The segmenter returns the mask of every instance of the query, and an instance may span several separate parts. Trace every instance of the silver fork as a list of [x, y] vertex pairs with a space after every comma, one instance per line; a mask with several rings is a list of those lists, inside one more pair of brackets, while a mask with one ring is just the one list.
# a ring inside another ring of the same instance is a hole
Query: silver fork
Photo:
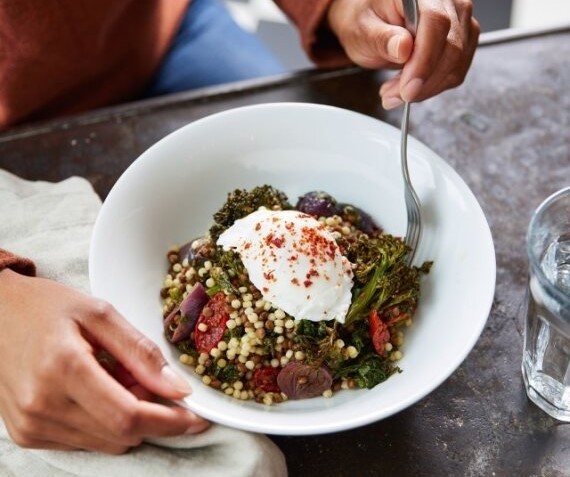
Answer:
[[[418, 197], [412, 185], [408, 169], [407, 150], [407, 141], [409, 122], [410, 104], [405, 101], [401, 129], [401, 166], [404, 182], [405, 201], [407, 212], [407, 227], [405, 241], [410, 248], [407, 258], [407, 264], [411, 266], [422, 234], [422, 222], [421, 205]], [[406, 23], [406, 27], [415, 38], [419, 14], [417, 0], [403, 0], [403, 4]]]

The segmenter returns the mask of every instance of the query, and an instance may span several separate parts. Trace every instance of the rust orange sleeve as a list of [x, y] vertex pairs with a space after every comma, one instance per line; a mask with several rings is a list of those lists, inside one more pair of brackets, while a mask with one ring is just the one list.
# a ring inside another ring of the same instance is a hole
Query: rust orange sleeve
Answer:
[[20, 257], [0, 248], [0, 271], [6, 268], [9, 268], [14, 271], [22, 274], [31, 276], [35, 276], [36, 270], [35, 264], [30, 260], [26, 258]]
[[152, 1], [130, 0], [32, 0], [0, 1], [0, 129], [24, 122], [41, 120], [88, 110], [137, 98], [144, 91], [167, 51], [179, 27], [190, 0], [156, 0]]

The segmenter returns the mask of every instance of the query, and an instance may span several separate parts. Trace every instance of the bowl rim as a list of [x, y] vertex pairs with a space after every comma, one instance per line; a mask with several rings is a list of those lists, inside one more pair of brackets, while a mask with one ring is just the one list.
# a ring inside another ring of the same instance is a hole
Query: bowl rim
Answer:
[[[261, 415], [258, 410], [250, 412], [242, 407], [244, 415], [240, 418], [213, 411], [206, 406], [200, 405], [193, 401], [191, 396], [183, 400], [186, 406], [206, 418], [222, 424], [249, 431], [280, 435], [314, 435], [347, 430], [384, 419], [414, 404], [429, 394], [453, 374], [470, 353], [478, 340], [485, 326], [492, 306], [496, 281], [496, 264], [494, 246], [490, 229], [482, 208], [470, 188], [453, 168], [441, 157], [411, 135], [409, 142], [409, 150], [418, 149], [436, 157], [444, 171], [453, 176], [456, 185], [461, 188], [465, 198], [469, 200], [474, 212], [484, 227], [483, 231], [488, 253], [489, 281], [486, 285], [485, 293], [486, 303], [482, 303], [482, 309], [486, 310], [484, 319], [480, 319], [475, 327], [471, 330], [470, 339], [466, 341], [463, 352], [454, 357], [453, 364], [443, 372], [438, 373], [429, 386], [424, 386], [421, 390], [394, 405], [361, 415], [359, 419], [352, 418], [345, 421], [340, 419], [313, 426], [306, 430], [302, 425], [282, 423], [278, 426], [252, 420], [251, 416]], [[89, 255], [90, 265], [95, 258], [102, 217], [106, 214], [106, 205], [112, 201], [134, 170], [143, 166], [164, 144], [198, 126], [205, 127], [210, 123], [222, 120], [233, 115], [266, 110], [280, 110], [289, 109], [298, 110], [299, 114], [316, 110], [325, 111], [340, 115], [348, 119], [354, 117], [363, 118], [371, 124], [381, 123], [390, 131], [399, 133], [399, 129], [379, 119], [354, 111], [333, 106], [313, 103], [283, 102], [271, 103], [242, 106], [215, 113], [196, 120], [173, 131], [156, 142], [140, 154], [116, 181], [103, 204], [94, 226]], [[92, 274], [95, 267], [89, 266], [90, 283], [97, 283], [97, 278]]]

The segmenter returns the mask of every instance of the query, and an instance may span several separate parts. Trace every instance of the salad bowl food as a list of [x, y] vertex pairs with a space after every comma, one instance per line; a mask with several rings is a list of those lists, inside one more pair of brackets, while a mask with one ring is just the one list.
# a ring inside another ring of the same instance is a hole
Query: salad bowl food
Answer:
[[[93, 294], [111, 302], [131, 323], [158, 344], [170, 364], [189, 380], [194, 392], [186, 400], [186, 405], [205, 418], [233, 427], [272, 434], [317, 434], [353, 428], [379, 420], [410, 406], [441, 384], [461, 363], [473, 347], [486, 322], [494, 293], [495, 265], [492, 238], [482, 210], [468, 187], [447, 163], [412, 137], [408, 147], [410, 175], [423, 207], [425, 219], [424, 234], [413, 263], [418, 266], [433, 260], [432, 268], [420, 278], [421, 295], [405, 330], [406, 339], [396, 355], [398, 371], [370, 389], [347, 389], [347, 381], [338, 380], [335, 390], [304, 399], [278, 399], [279, 405], [252, 393], [228, 394], [208, 385], [213, 379], [195, 371], [211, 350], [207, 349], [200, 364], [194, 348], [183, 354], [172, 342], [172, 333], [166, 332], [162, 321], [174, 312], [174, 331], [182, 329], [174, 306], [183, 298], [171, 290], [173, 269], [180, 271], [186, 264], [167, 261], [168, 252], [209, 232], [214, 216], [232, 191], [269, 185], [285, 193], [292, 203], [309, 191], [326, 191], [339, 201], [366, 212], [387, 233], [401, 238], [406, 232], [406, 216], [399, 160], [399, 130], [380, 121], [338, 108], [310, 104], [280, 103], [239, 108], [201, 119], [170, 134], [142, 154], [119, 179], [105, 201], [95, 225], [90, 254], [90, 280]], [[292, 329], [290, 316], [268, 311]], [[258, 304], [260, 313], [268, 300], [256, 295], [257, 300], [241, 300]], [[208, 327], [199, 320], [193, 335], [207, 332]], [[217, 292], [214, 279], [203, 286]], [[292, 301], [285, 287], [285, 304]], [[177, 301], [165, 306], [165, 298]], [[186, 295], [196, 282], [190, 281]], [[291, 361], [295, 361], [295, 351], [291, 349]]]

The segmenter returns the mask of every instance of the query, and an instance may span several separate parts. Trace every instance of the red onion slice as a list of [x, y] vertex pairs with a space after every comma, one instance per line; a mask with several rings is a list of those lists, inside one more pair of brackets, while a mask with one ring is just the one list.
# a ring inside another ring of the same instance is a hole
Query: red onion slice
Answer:
[[[201, 283], [196, 283], [184, 299], [181, 304], [174, 309], [167, 317], [164, 322], [164, 327], [166, 335], [170, 342], [177, 343], [188, 338], [193, 330], [200, 315], [209, 298], [204, 288]], [[170, 328], [173, 320], [177, 325], [174, 331], [170, 336]]]
[[287, 395], [289, 399], [304, 399], [319, 396], [325, 391], [331, 388], [333, 380], [331, 374], [328, 369], [322, 366], [317, 368], [300, 363], [293, 362], [288, 364], [282, 369], [277, 377], [277, 382], [280, 389]]

